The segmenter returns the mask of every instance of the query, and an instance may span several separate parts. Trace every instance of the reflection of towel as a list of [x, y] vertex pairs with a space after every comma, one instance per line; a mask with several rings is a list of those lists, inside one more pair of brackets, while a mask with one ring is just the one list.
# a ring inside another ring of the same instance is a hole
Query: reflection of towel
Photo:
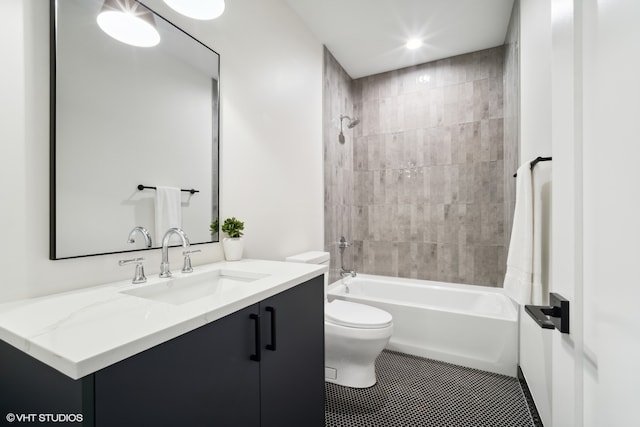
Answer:
[[528, 162], [518, 168], [516, 186], [516, 199], [513, 225], [507, 260], [507, 269], [504, 282], [505, 292], [520, 304], [530, 304], [531, 294], [533, 255], [533, 219], [532, 172]]
[[176, 227], [182, 227], [181, 212], [181, 192], [179, 188], [157, 186], [155, 204], [155, 223], [156, 235], [155, 242], [161, 245], [163, 236], [169, 228]]

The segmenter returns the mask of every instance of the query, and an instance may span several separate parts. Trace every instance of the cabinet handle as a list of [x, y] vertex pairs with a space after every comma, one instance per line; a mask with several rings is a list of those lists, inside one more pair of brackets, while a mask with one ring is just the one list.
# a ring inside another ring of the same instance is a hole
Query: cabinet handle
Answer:
[[251, 355], [250, 356], [250, 360], [260, 362], [261, 358], [261, 320], [259, 315], [255, 314], [250, 314], [251, 319], [255, 320], [255, 345], [256, 353]]
[[276, 311], [274, 307], [268, 306], [270, 307], [266, 307], [266, 311], [271, 313], [271, 343], [266, 346], [266, 349], [273, 351], [276, 351]]

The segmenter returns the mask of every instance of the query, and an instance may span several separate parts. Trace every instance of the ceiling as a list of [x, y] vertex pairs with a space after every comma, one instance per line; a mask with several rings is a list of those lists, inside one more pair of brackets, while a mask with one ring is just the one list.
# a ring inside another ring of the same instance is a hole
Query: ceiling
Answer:
[[[501, 45], [504, 41], [514, 0], [285, 0], [315, 35], [329, 50], [352, 78], [357, 78]], [[405, 47], [407, 40], [416, 37], [422, 39], [423, 46], [411, 51]]]

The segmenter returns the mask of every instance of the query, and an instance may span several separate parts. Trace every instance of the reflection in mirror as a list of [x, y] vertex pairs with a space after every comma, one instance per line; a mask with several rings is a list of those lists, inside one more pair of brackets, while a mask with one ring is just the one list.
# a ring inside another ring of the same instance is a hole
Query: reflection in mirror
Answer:
[[160, 40], [160, 35], [156, 29], [155, 20], [152, 12], [135, 0], [104, 0], [103, 5], [96, 19], [97, 23], [103, 31], [112, 37], [120, 41], [134, 46], [143, 47], [149, 47], [157, 45]]
[[145, 249], [144, 239], [138, 239], [130, 245], [126, 238], [134, 227], [141, 226], [149, 230], [155, 248], [159, 247], [162, 237], [156, 230], [156, 221], [163, 213], [156, 210], [156, 189], [139, 187], [170, 187], [197, 191], [181, 191], [178, 200], [182, 227], [193, 244], [217, 241], [217, 234], [211, 235], [209, 226], [218, 216], [218, 143], [219, 55], [155, 13], [154, 18], [161, 42], [156, 46], [140, 48], [120, 42], [102, 31], [95, 20], [104, 4], [102, 0], [52, 0], [52, 23], [56, 24], [52, 37], [52, 60], [51, 207], [51, 258], [56, 259]]

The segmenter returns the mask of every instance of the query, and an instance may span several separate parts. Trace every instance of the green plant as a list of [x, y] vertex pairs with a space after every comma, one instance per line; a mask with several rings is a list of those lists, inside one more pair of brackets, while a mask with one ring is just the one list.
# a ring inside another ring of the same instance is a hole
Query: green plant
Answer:
[[221, 228], [223, 232], [227, 233], [230, 238], [237, 238], [243, 235], [244, 226], [244, 222], [238, 220], [234, 217], [226, 219], [223, 224]]
[[210, 225], [210, 230], [211, 234], [215, 234], [219, 232], [219, 220], [216, 216], [215, 220], [212, 221]]

